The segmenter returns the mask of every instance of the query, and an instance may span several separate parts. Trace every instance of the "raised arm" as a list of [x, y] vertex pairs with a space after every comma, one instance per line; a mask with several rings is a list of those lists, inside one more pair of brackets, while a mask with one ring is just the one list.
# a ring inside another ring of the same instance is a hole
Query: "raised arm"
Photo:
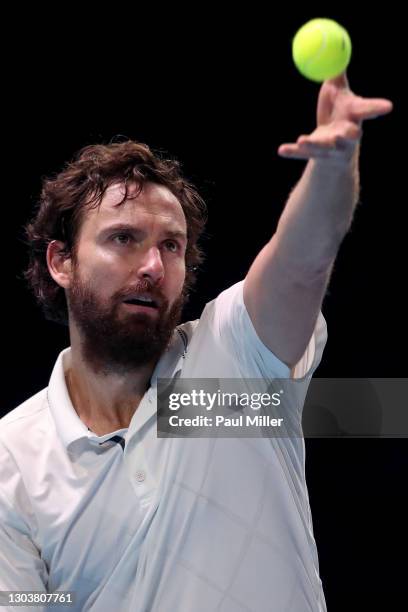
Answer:
[[294, 366], [302, 356], [311, 337], [329, 280], [332, 267], [341, 243], [350, 226], [359, 195], [358, 157], [363, 121], [388, 113], [392, 110], [392, 102], [384, 99], [366, 99], [352, 93], [344, 74], [337, 78], [323, 83], [319, 96], [317, 110], [317, 127], [311, 134], [300, 136], [296, 143], [280, 145], [278, 152], [283, 157], [308, 160], [304, 173], [289, 198], [281, 216], [275, 233], [253, 262], [244, 282], [244, 301], [253, 324], [261, 340], [278, 358], [290, 367]]

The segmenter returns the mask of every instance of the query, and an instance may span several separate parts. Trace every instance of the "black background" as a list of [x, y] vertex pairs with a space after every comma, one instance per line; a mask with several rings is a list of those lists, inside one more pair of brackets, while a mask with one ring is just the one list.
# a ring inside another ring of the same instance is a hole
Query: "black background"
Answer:
[[[185, 174], [195, 182], [208, 202], [209, 221], [205, 243], [207, 258], [184, 318], [197, 318], [206, 302], [244, 276], [253, 258], [272, 234], [287, 197], [300, 176], [305, 163], [277, 157], [278, 146], [314, 129], [318, 85], [301, 78], [292, 64], [290, 46], [295, 30], [311, 17], [326, 16], [336, 19], [348, 29], [353, 43], [353, 57], [348, 73], [352, 89], [362, 96], [391, 98], [395, 107], [392, 115], [365, 123], [361, 162], [361, 200], [350, 232], [342, 244], [323, 309], [330, 335], [317, 377], [400, 377], [406, 375], [405, 313], [406, 207], [406, 149], [404, 145], [403, 92], [405, 79], [403, 17], [390, 6], [358, 16], [354, 7], [342, 11], [308, 6], [307, 12], [288, 5], [278, 9], [233, 5], [225, 15], [204, 5], [176, 10], [173, 6], [150, 15], [138, 9], [95, 6], [90, 20], [72, 6], [17, 17], [9, 24], [11, 37], [4, 52], [2, 144], [3, 148], [2, 241], [3, 400], [1, 409], [4, 414], [48, 383], [50, 372], [59, 351], [68, 344], [67, 330], [44, 320], [20, 277], [27, 260], [21, 228], [31, 215], [44, 176], [55, 173], [82, 146], [122, 136], [140, 140], [181, 160]], [[405, 546], [407, 440], [387, 439], [307, 439], [307, 475], [322, 578], [329, 611], [375, 609], [381, 601], [403, 603], [406, 575]]]

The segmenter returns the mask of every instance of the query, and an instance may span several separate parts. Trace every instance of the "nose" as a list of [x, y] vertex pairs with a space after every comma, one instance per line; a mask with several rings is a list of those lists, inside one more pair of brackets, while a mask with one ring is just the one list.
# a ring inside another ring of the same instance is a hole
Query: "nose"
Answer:
[[157, 247], [153, 246], [151, 248], [147, 249], [143, 256], [138, 269], [138, 277], [145, 279], [149, 278], [154, 284], [159, 284], [162, 280], [164, 276], [164, 268], [162, 259], [160, 251]]

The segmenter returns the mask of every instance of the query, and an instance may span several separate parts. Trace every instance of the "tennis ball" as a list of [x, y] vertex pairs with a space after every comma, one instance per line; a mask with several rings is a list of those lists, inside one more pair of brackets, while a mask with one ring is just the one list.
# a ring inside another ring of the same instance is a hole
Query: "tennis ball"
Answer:
[[317, 18], [306, 23], [300, 28], [293, 39], [292, 54], [295, 65], [303, 76], [313, 81], [322, 82], [340, 75], [348, 66], [351, 56], [352, 45], [348, 32], [334, 20], [322, 18]]

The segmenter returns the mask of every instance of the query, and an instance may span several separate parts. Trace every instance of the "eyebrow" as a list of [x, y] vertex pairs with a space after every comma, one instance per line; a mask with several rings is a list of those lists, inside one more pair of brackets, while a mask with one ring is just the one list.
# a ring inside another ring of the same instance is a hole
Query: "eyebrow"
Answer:
[[[136, 226], [130, 224], [122, 223], [118, 223], [102, 229], [99, 233], [99, 236], [104, 236], [112, 232], [117, 231], [127, 231], [135, 233], [143, 233], [143, 230]], [[180, 230], [176, 230], [164, 229], [163, 233], [167, 236], [173, 238], [187, 241], [187, 236], [185, 232]]]

